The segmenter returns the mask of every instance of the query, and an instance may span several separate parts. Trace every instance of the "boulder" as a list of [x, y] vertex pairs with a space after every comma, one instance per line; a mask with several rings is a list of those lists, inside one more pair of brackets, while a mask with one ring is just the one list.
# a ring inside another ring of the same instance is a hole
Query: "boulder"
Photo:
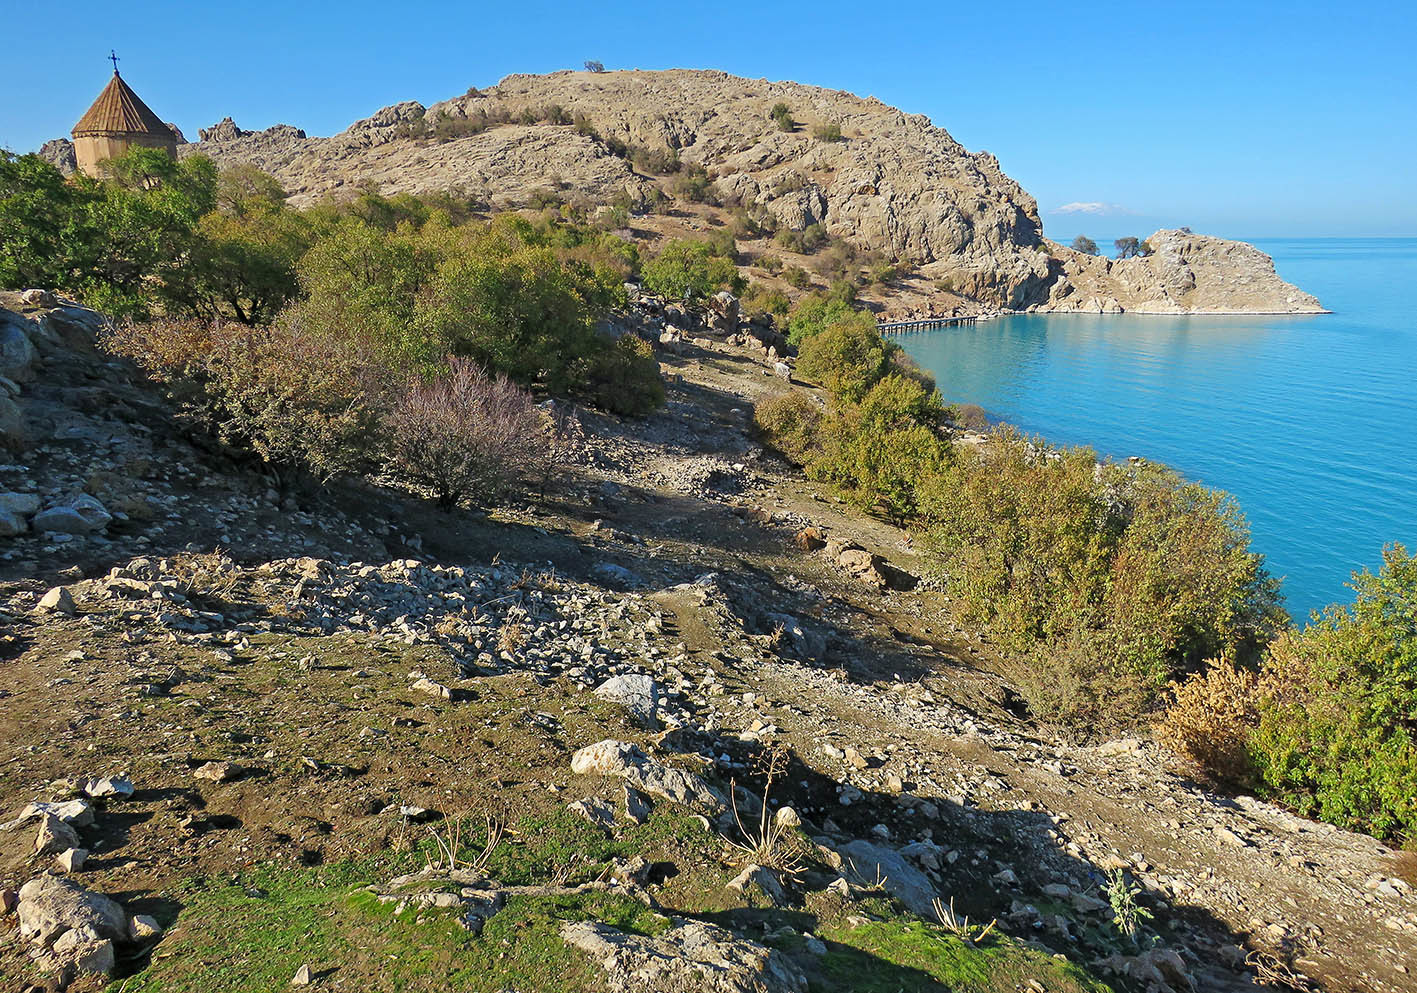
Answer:
[[132, 942], [141, 944], [156, 939], [162, 935], [163, 930], [155, 918], [149, 915], [140, 914], [132, 917], [129, 923], [129, 937]]
[[76, 613], [76, 605], [67, 588], [63, 587], [54, 587], [44, 594], [39, 601], [37, 607], [42, 612], [54, 612], [66, 614], [71, 616]]
[[6, 823], [0, 825], [0, 831], [12, 831], [24, 825], [38, 820], [47, 815], [51, 815], [76, 828], [86, 827], [94, 823], [94, 814], [92, 805], [87, 800], [75, 799], [70, 801], [54, 802], [41, 801], [28, 804], [17, 817]]
[[37, 353], [25, 326], [29, 324], [25, 319], [7, 310], [0, 309], [0, 375], [17, 383], [26, 383], [34, 378]]
[[112, 518], [102, 503], [90, 494], [81, 494], [70, 500], [43, 510], [36, 514], [31, 524], [36, 533], [53, 532], [71, 534], [86, 534], [98, 531], [108, 526]]
[[932, 902], [939, 895], [929, 878], [899, 851], [888, 846], [859, 839], [849, 843], [840, 849], [841, 855], [851, 863], [860, 882], [873, 882], [878, 878], [882, 879], [884, 888], [912, 912], [928, 919], [933, 916]]
[[75, 828], [52, 814], [46, 813], [41, 816], [34, 847], [36, 855], [58, 855], [72, 849], [77, 849], [80, 845], [80, 839]]
[[101, 937], [92, 928], [82, 927], [64, 932], [49, 949], [36, 956], [36, 963], [42, 971], [67, 973], [74, 977], [86, 975], [106, 975], [111, 973], [116, 963], [115, 943], [110, 939]]
[[24, 448], [25, 440], [24, 419], [19, 404], [6, 393], [0, 391], [0, 448], [18, 450]]
[[578, 750], [572, 757], [572, 772], [584, 775], [616, 776], [625, 780], [640, 791], [687, 806], [718, 814], [727, 810], [727, 801], [699, 777], [687, 771], [667, 766], [650, 757], [631, 743], [608, 739]]
[[128, 918], [122, 907], [109, 897], [89, 890], [69, 877], [42, 875], [26, 883], [19, 891], [18, 917], [21, 936], [35, 944], [49, 946], [66, 931], [86, 929], [99, 939], [124, 940], [128, 933]]
[[39, 496], [31, 493], [13, 492], [0, 492], [0, 512], [8, 512], [24, 517], [32, 516], [38, 512], [42, 504]]
[[724, 290], [717, 293], [709, 299], [708, 303], [710, 312], [710, 326], [721, 333], [732, 333], [738, 330], [740, 311], [740, 306], [738, 298], [728, 291]]
[[624, 706], [638, 724], [653, 730], [659, 726], [658, 709], [659, 687], [651, 676], [639, 674], [626, 674], [612, 677], [600, 685], [595, 691], [596, 696]]
[[608, 988], [615, 993], [808, 993], [807, 980], [799, 968], [782, 953], [711, 924], [697, 921], [679, 922], [655, 939], [628, 933], [598, 922], [582, 921], [564, 924], [560, 935], [567, 944], [586, 953], [605, 970]]
[[0, 538], [7, 537], [15, 537], [27, 534], [29, 530], [28, 520], [23, 516], [13, 512], [0, 509]]
[[26, 306], [49, 309], [58, 306], [59, 302], [55, 294], [47, 290], [36, 288], [23, 290], [19, 297]]
[[89, 852], [86, 848], [73, 847], [61, 852], [55, 859], [56, 864], [61, 871], [67, 874], [71, 874], [81, 871], [88, 858]]

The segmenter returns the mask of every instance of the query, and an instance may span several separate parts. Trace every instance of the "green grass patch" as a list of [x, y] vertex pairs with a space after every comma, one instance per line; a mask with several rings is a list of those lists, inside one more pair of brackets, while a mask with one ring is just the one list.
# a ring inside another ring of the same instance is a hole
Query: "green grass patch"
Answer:
[[811, 986], [821, 993], [845, 989], [858, 993], [1013, 993], [1037, 979], [1051, 993], [1110, 993], [1110, 987], [1089, 977], [1083, 970], [1005, 937], [989, 938], [978, 948], [944, 932], [941, 928], [908, 918], [866, 923], [859, 927], [824, 927], [819, 935], [828, 942], [828, 953], [820, 959], [820, 969]]
[[401, 915], [362, 886], [374, 865], [344, 864], [316, 870], [266, 871], [235, 882], [195, 883], [179, 896], [184, 905], [175, 928], [161, 944], [149, 966], [128, 979], [123, 993], [264, 993], [285, 987], [302, 964], [337, 988], [398, 993], [455, 989], [472, 993], [495, 993], [502, 990], [577, 991], [598, 988], [602, 978], [598, 964], [564, 945], [558, 934], [563, 921], [594, 919], [628, 931], [654, 935], [668, 922], [632, 899], [604, 893], [509, 898], [506, 907], [488, 921], [480, 937], [461, 927], [456, 910], [407, 911]]

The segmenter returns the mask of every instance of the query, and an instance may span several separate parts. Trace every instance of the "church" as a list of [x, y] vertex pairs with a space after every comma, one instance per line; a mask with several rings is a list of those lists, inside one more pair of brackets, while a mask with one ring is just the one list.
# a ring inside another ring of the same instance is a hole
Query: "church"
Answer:
[[120, 76], [115, 55], [113, 77], [88, 110], [72, 128], [77, 168], [88, 176], [101, 176], [101, 163], [122, 153], [135, 146], [164, 149], [171, 157], [176, 158], [177, 137], [171, 128], [158, 117]]

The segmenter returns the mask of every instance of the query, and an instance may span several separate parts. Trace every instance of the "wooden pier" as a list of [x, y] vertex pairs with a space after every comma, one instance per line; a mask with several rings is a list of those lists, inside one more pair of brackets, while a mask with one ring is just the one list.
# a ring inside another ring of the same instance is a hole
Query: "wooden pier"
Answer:
[[878, 331], [883, 334], [901, 333], [932, 330], [940, 328], [973, 324], [979, 319], [974, 316], [963, 316], [959, 317], [936, 317], [904, 321], [878, 322]]

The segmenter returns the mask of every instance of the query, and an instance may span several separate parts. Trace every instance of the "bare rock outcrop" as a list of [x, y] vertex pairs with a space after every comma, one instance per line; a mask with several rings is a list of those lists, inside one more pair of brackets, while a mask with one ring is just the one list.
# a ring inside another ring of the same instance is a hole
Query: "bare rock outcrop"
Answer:
[[72, 176], [77, 170], [77, 163], [75, 149], [72, 141], [66, 138], [59, 138], [45, 142], [38, 151], [38, 156], [53, 165], [65, 176]]
[[608, 988], [617, 993], [806, 993], [807, 980], [795, 964], [782, 953], [711, 924], [696, 921], [680, 922], [660, 936], [652, 938], [624, 932], [597, 922], [583, 921], [564, 924], [560, 933], [565, 943], [587, 953], [605, 969]]
[[[1176, 232], [1157, 232], [1152, 257], [1115, 262], [1080, 255], [1044, 239], [1036, 203], [988, 152], [969, 152], [943, 129], [872, 98], [790, 82], [746, 79], [708, 70], [630, 71], [511, 75], [495, 86], [425, 107], [414, 100], [391, 105], [329, 138], [310, 137], [288, 124], [248, 133], [227, 117], [178, 154], [207, 153], [220, 164], [248, 162], [274, 175], [301, 206], [372, 183], [388, 194], [456, 191], [499, 209], [523, 206], [547, 189], [594, 206], [616, 200], [643, 202], [661, 182], [632, 167], [633, 150], [676, 154], [683, 163], [706, 170], [721, 203], [758, 209], [789, 230], [820, 224], [831, 236], [922, 266], [923, 274], [984, 309], [1160, 313], [1317, 312], [1318, 302], [1278, 279], [1267, 256], [1247, 245]], [[782, 127], [771, 113], [778, 103], [789, 107], [791, 127]]]
[[1309, 314], [1326, 312], [1318, 300], [1277, 276], [1272, 258], [1250, 244], [1175, 230], [1160, 230], [1147, 239], [1153, 254], [1116, 261], [1088, 255], [1055, 246], [1063, 271], [1051, 285], [1047, 303], [1038, 309], [1051, 312], [1173, 314], [1242, 314], [1246, 313]]

